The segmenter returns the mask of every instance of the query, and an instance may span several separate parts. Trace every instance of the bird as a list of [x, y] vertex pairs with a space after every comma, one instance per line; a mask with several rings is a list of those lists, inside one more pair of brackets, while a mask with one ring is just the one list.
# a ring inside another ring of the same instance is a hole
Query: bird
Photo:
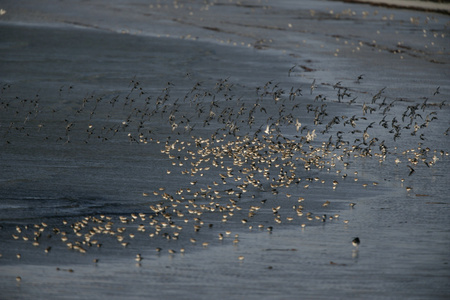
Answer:
[[356, 83], [360, 83], [360, 81], [364, 78], [362, 77], [366, 75], [365, 74], [361, 74], [361, 76], [360, 74], [355, 82]]
[[355, 237], [352, 241], [352, 245], [356, 247], [358, 247], [360, 243], [360, 241], [359, 237]]
[[310, 87], [310, 94], [312, 95], [313, 92], [316, 87], [315, 82], [317, 81], [314, 79]]
[[408, 165], [408, 167], [410, 170], [409, 175], [407, 176], [411, 176], [415, 171], [412, 167]]
[[301, 127], [302, 124], [298, 121], [298, 120], [297, 118], [295, 125], [297, 133]]

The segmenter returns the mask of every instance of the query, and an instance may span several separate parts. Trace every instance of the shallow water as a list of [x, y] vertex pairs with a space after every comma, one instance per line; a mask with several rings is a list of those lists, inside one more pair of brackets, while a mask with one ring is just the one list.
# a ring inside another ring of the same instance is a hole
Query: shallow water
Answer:
[[[1, 121], [0, 234], [0, 284], [6, 298], [124, 298], [145, 298], [208, 299], [214, 296], [238, 299], [330, 298], [445, 298], [449, 293], [448, 167], [449, 129], [448, 82], [448, 16], [324, 1], [305, 1], [301, 6], [291, 1], [262, 1], [245, 5], [223, 1], [185, 3], [183, 7], [162, 1], [128, 4], [121, 1], [70, 4], [49, 2], [48, 6], [5, 1], [6, 14], [0, 16]], [[354, 237], [362, 239], [357, 249], [351, 244]], [[39, 245], [32, 244], [36, 234]]]

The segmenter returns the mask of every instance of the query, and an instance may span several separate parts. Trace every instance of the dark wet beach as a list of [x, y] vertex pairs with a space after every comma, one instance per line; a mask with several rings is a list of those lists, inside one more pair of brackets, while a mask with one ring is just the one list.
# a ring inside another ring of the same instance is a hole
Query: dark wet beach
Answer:
[[[4, 299], [95, 299], [107, 296], [116, 299], [209, 299], [215, 297], [227, 299], [329, 299], [443, 299], [449, 297], [449, 199], [448, 194], [449, 140], [449, 17], [445, 14], [327, 1], [209, 1], [137, 1], [132, 4], [122, 1], [22, 3], [7, 1], [0, 5], [0, 78], [0, 166], [0, 286]], [[361, 243], [355, 247], [351, 241], [357, 236]]]

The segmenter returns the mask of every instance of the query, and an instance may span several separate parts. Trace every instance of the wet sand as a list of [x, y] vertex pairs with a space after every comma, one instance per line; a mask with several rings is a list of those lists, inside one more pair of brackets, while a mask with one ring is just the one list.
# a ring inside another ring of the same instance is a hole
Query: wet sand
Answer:
[[[1, 145], [0, 286], [6, 299], [63, 299], [96, 298], [207, 299], [214, 297], [233, 299], [329, 299], [445, 299], [448, 295], [449, 262], [448, 131], [449, 125], [448, 16], [440, 14], [327, 1], [306, 1], [301, 7], [292, 1], [244, 3], [217, 1], [209, 5], [197, 2], [177, 6], [165, 1], [125, 4], [120, 1], [71, 4], [56, 2], [45, 6], [24, 2], [20, 7], [12, 1], [2, 4], [6, 13], [0, 16]], [[362, 241], [357, 248], [351, 244], [356, 236]]]

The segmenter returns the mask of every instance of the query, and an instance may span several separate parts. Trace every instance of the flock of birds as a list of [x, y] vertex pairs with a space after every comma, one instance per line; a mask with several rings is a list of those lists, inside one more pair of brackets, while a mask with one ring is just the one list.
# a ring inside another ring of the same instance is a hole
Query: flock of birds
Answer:
[[[17, 226], [12, 238], [28, 241], [50, 253], [55, 237], [72, 250], [85, 253], [112, 240], [122, 247], [127, 247], [134, 242], [137, 235], [146, 235], [149, 241], [141, 247], [152, 245], [156, 252], [183, 253], [189, 245], [201, 245], [206, 248], [213, 241], [240, 243], [239, 236], [230, 229], [240, 226], [256, 231], [266, 230], [271, 232], [283, 223], [302, 228], [327, 222], [348, 222], [328, 208], [333, 199], [328, 199], [319, 205], [319, 213], [308, 211], [307, 191], [314, 187], [323, 190], [337, 190], [341, 181], [354, 181], [355, 186], [366, 188], [379, 186], [379, 182], [358, 181], [357, 164], [363, 159], [378, 165], [388, 163], [397, 166], [405, 177], [414, 175], [416, 167], [431, 167], [449, 154], [445, 150], [431, 149], [425, 145], [433, 123], [439, 119], [439, 111], [449, 104], [439, 99], [439, 88], [431, 95], [416, 102], [406, 99], [391, 99], [385, 96], [386, 88], [381, 89], [372, 95], [358, 91], [357, 87], [364, 81], [364, 75], [359, 75], [352, 83], [320, 84], [315, 80], [307, 87], [283, 88], [281, 84], [271, 81], [253, 90], [233, 83], [226, 79], [219, 80], [210, 86], [203, 82], [196, 82], [188, 92], [171, 81], [159, 92], [147, 92], [136, 78], [131, 79], [128, 92], [101, 96], [88, 95], [77, 102], [47, 107], [38, 94], [32, 100], [8, 96], [9, 85], [3, 84], [0, 103], [2, 147], [13, 147], [18, 140], [29, 139], [35, 143], [48, 143], [66, 147], [123, 142], [143, 147], [147, 144], [158, 145], [167, 165], [165, 176], [174, 177], [173, 183], [148, 191], [143, 191], [142, 196], [151, 199], [148, 210], [122, 216], [94, 215], [71, 221], [64, 220], [61, 226], [49, 226], [45, 223]], [[60, 87], [59, 98], [75, 93], [74, 87]], [[216, 228], [214, 237], [201, 234], [212, 227]], [[139, 263], [144, 257], [138, 253], [134, 259]], [[359, 237], [350, 242], [357, 247], [360, 242]], [[448, 134], [448, 130], [438, 134], [445, 138]], [[352, 209], [356, 203], [348, 203]], [[413, 188], [406, 186], [407, 193]]]

